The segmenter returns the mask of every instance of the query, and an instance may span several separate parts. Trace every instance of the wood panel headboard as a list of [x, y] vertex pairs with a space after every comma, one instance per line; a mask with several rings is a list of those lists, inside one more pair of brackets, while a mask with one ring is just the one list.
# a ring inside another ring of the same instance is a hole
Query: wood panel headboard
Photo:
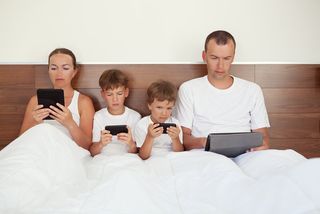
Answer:
[[[257, 83], [262, 87], [271, 125], [270, 132], [272, 148], [283, 149], [291, 148], [301, 153], [307, 157], [320, 157], [320, 65], [299, 65], [291, 64], [275, 65], [249, 64], [247, 65], [233, 65], [232, 69], [232, 73], [237, 76]], [[126, 102], [126, 105], [138, 111], [143, 115], [149, 114], [146, 104], [146, 90], [150, 83], [156, 80], [161, 79], [169, 80], [178, 87], [183, 82], [190, 79], [201, 76], [206, 75], [206, 67], [202, 64], [106, 64], [92, 65], [86, 64], [81, 66], [80, 71], [73, 82], [74, 87], [80, 91], [92, 97], [96, 110], [104, 107], [104, 103], [100, 96], [100, 92], [98, 80], [102, 72], [107, 69], [115, 68], [124, 71], [128, 76], [130, 80], [130, 95]], [[47, 65], [0, 65], [0, 149], [5, 146], [17, 137], [22, 120], [26, 105], [30, 97], [35, 94], [37, 88], [51, 87], [47, 72]]]

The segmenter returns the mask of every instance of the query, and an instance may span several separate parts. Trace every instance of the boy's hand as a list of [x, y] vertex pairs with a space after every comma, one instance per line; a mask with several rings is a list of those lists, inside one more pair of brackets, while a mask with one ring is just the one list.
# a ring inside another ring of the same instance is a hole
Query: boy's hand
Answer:
[[127, 126], [128, 132], [129, 133], [121, 133], [117, 134], [117, 136], [118, 140], [122, 141], [128, 145], [131, 146], [135, 145], [135, 144], [132, 137], [132, 133], [130, 127]]
[[163, 127], [159, 127], [159, 124], [151, 124], [153, 123], [149, 124], [148, 129], [147, 137], [148, 136], [152, 138], [154, 138], [160, 136], [163, 132]]
[[180, 129], [179, 127], [177, 127], [171, 126], [167, 128], [167, 133], [170, 137], [172, 140], [179, 139]]
[[105, 146], [111, 142], [112, 140], [112, 136], [108, 130], [101, 130], [101, 132], [100, 143], [104, 146]]

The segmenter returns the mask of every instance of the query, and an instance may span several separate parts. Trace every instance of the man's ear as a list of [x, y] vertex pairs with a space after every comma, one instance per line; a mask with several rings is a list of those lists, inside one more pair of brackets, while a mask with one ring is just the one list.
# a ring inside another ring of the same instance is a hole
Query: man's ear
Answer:
[[129, 88], [125, 88], [125, 97], [126, 99], [129, 95]]
[[206, 63], [206, 53], [204, 49], [202, 52], [202, 58], [205, 63]]

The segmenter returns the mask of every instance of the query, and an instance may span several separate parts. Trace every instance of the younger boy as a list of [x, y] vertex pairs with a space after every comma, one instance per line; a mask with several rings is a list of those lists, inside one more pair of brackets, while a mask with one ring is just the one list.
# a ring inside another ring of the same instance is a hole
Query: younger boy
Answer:
[[[128, 80], [124, 73], [118, 70], [105, 70], [98, 81], [101, 88], [101, 95], [106, 103], [107, 107], [96, 112], [94, 117], [93, 132], [93, 143], [90, 148], [91, 155], [93, 156], [101, 153], [110, 154], [117, 154], [125, 152], [136, 153], [137, 149], [134, 141], [132, 137], [132, 130], [136, 123], [141, 119], [141, 115], [137, 112], [129, 108], [124, 105], [125, 99], [129, 95]], [[109, 130], [105, 130], [105, 125], [126, 125], [129, 133], [122, 133], [112, 136]]]
[[[142, 147], [139, 150], [139, 156], [144, 160], [150, 157], [151, 153], [163, 151], [173, 151], [177, 152], [185, 150], [182, 144], [182, 133], [180, 125], [178, 121], [174, 118], [171, 115], [176, 99], [177, 89], [172, 83], [165, 81], [160, 80], [151, 84], [147, 91], [147, 102], [151, 115], [145, 117], [140, 120], [136, 125], [134, 132], [135, 139], [138, 147]], [[161, 123], [175, 123], [177, 127], [171, 126], [167, 129], [167, 134], [163, 134], [164, 128], [158, 125]]]

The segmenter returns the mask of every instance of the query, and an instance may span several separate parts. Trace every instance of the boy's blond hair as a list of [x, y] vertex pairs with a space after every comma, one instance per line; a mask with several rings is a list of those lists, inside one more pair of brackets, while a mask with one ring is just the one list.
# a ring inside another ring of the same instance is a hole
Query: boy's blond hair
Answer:
[[122, 71], [115, 69], [111, 69], [109, 70], [105, 70], [101, 75], [99, 79], [99, 84], [102, 90], [114, 89], [123, 86], [126, 88], [128, 88], [128, 78]]
[[150, 104], [156, 99], [159, 101], [164, 101], [166, 100], [170, 102], [174, 102], [176, 101], [177, 93], [177, 89], [171, 82], [162, 80], [157, 80], [159, 81], [154, 82], [148, 87], [147, 92], [147, 103]]

